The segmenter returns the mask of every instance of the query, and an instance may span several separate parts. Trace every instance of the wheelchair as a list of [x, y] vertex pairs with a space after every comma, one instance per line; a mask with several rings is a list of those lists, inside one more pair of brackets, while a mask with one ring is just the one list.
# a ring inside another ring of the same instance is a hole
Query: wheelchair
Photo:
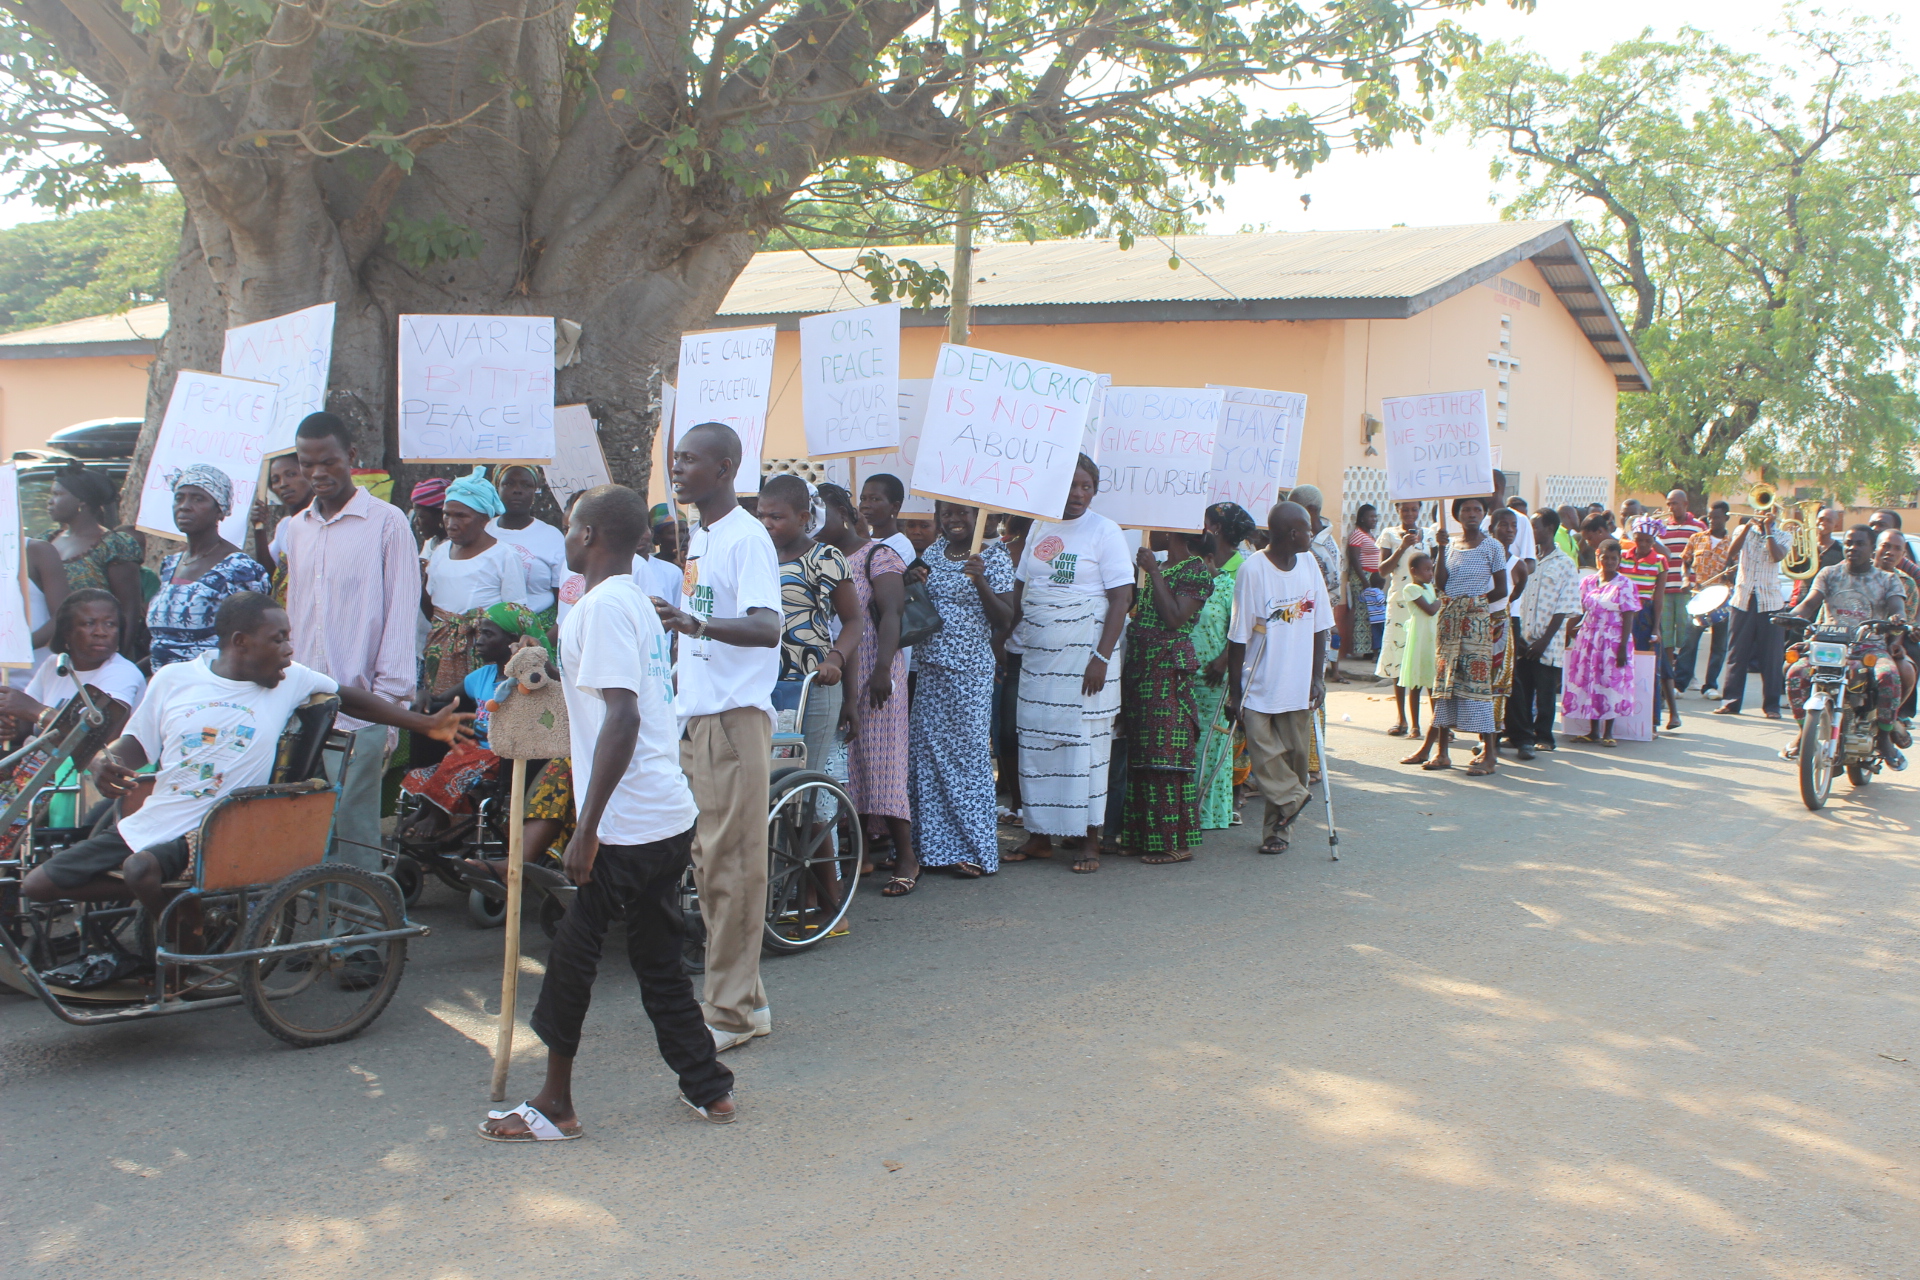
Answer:
[[[275, 768], [267, 784], [237, 790], [215, 803], [196, 832], [188, 878], [166, 885], [176, 892], [155, 920], [133, 903], [27, 902], [19, 888], [31, 867], [103, 826], [113, 806], [95, 822], [63, 827], [48, 823], [48, 806], [58, 790], [45, 784], [101, 730], [106, 720], [84, 686], [43, 732], [2, 761], [0, 770], [40, 762], [0, 815], [0, 832], [18, 831], [0, 864], [0, 983], [38, 998], [57, 1018], [77, 1026], [96, 1026], [241, 1004], [266, 1032], [297, 1048], [331, 1044], [356, 1036], [380, 1016], [399, 988], [409, 940], [430, 931], [407, 918], [393, 879], [326, 859], [337, 792], [322, 768], [324, 750], [352, 753], [353, 736], [332, 731], [339, 698], [317, 697], [294, 712], [279, 741]], [[205, 946], [198, 952], [175, 951], [167, 942], [188, 903], [197, 905]], [[135, 974], [148, 950], [154, 955], [152, 971]]]
[[[803, 680], [778, 684], [775, 691], [776, 727], [771, 748], [768, 829], [769, 871], [762, 954], [791, 954], [806, 951], [834, 934], [850, 910], [865, 849], [864, 831], [850, 795], [825, 769], [826, 761], [809, 762], [803, 731], [814, 678], [810, 673]], [[702, 970], [705, 932], [691, 868], [681, 884], [681, 908], [688, 927], [687, 966], [693, 972]]]
[[[478, 929], [502, 927], [506, 916], [505, 885], [495, 878], [479, 876], [466, 864], [469, 859], [503, 863], [507, 857], [511, 800], [511, 762], [503, 762], [496, 776], [474, 790], [475, 818], [456, 838], [417, 839], [406, 834], [415, 818], [432, 802], [402, 792], [398, 813], [398, 851], [393, 858], [393, 875], [409, 908], [416, 903], [429, 875], [465, 897], [469, 918]], [[540, 925], [548, 937], [554, 937], [574, 888], [560, 870], [558, 858], [544, 853], [527, 856], [525, 885], [538, 903]], [[527, 789], [534, 787], [545, 761], [528, 762]]]

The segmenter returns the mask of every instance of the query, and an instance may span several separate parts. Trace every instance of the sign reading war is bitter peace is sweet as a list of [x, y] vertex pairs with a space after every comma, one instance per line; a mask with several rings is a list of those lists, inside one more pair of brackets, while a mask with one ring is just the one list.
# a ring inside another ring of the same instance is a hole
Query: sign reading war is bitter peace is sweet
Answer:
[[899, 421], [897, 401], [901, 303], [888, 303], [869, 307], [805, 317], [800, 320], [802, 404], [808, 457], [817, 459], [898, 449]]
[[1488, 495], [1492, 490], [1492, 464], [1484, 391], [1477, 390], [1382, 399], [1382, 413], [1389, 495], [1394, 502]]
[[927, 496], [1050, 520], [1062, 518], [1096, 378], [1091, 372], [1032, 359], [970, 347], [941, 344], [913, 476], [913, 490]]
[[398, 433], [401, 458], [414, 462], [549, 462], [553, 459], [554, 325], [551, 317], [463, 315], [403, 315], [399, 318]]
[[1216, 432], [1224, 394], [1220, 389], [1114, 386], [1104, 391], [1099, 428], [1099, 486], [1092, 508], [1119, 524], [1133, 528], [1201, 531], [1211, 495]]
[[762, 454], [770, 403], [776, 335], [775, 325], [742, 329], [685, 333], [681, 339], [673, 431], [676, 449], [690, 428], [703, 423], [720, 423], [736, 431], [741, 447], [740, 467], [736, 479], [736, 493], [758, 493], [761, 477]]

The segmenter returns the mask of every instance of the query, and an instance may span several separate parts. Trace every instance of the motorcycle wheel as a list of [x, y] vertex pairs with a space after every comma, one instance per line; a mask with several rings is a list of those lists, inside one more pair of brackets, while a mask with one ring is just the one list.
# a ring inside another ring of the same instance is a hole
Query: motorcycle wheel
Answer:
[[1867, 785], [1873, 777], [1873, 771], [1868, 764], [1848, 764], [1846, 768], [1847, 775], [1851, 784], [1855, 787], [1861, 787]]
[[1833, 760], [1827, 751], [1832, 739], [1832, 707], [1824, 707], [1817, 711], [1809, 711], [1803, 722], [1798, 756], [1799, 784], [1802, 801], [1810, 811], [1817, 811], [1824, 807], [1832, 786]]

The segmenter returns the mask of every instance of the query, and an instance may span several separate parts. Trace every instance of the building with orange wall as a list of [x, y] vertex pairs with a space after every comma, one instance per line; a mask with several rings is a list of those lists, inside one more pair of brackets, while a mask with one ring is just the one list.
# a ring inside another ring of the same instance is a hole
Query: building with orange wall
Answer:
[[[1482, 388], [1500, 420], [1489, 426], [1512, 490], [1532, 502], [1611, 502], [1616, 470], [1615, 412], [1618, 393], [1649, 388], [1647, 373], [1566, 222], [1505, 222], [1457, 227], [1179, 237], [1122, 250], [1110, 239], [986, 244], [975, 250], [971, 344], [1113, 375], [1115, 384], [1189, 386], [1217, 383], [1305, 393], [1309, 400], [1299, 476], [1327, 492], [1329, 515], [1387, 498], [1377, 428], [1382, 397]], [[798, 377], [799, 317], [869, 304], [871, 293], [854, 268], [857, 249], [759, 253], [730, 291], [716, 327], [775, 323], [779, 330], [765, 457], [790, 459], [805, 452]], [[946, 311], [937, 309], [903, 316], [902, 376], [928, 377], [946, 331]], [[950, 263], [951, 247], [886, 248], [885, 253], [930, 265]]]
[[75, 423], [106, 417], [144, 417], [149, 369], [168, 322], [166, 303], [0, 335], [0, 461], [19, 451], [40, 448], [52, 433]]

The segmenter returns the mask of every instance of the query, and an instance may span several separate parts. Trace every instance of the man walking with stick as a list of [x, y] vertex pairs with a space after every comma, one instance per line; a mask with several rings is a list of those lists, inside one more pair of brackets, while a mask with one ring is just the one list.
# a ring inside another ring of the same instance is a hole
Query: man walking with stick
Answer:
[[1323, 576], [1308, 552], [1312, 536], [1308, 510], [1293, 502], [1282, 502], [1271, 508], [1268, 548], [1245, 561], [1236, 573], [1233, 608], [1228, 633], [1228, 718], [1238, 717], [1245, 731], [1252, 782], [1266, 801], [1260, 853], [1281, 854], [1288, 850], [1290, 825], [1309, 799], [1308, 779], [1310, 751], [1314, 740], [1312, 713], [1325, 699], [1324, 679], [1328, 632], [1333, 624], [1331, 604]]
[[628, 953], [663, 1057], [679, 1076], [682, 1101], [710, 1122], [733, 1121], [732, 1074], [721, 1065], [682, 961], [683, 932], [677, 889], [689, 863], [697, 815], [691, 790], [679, 766], [678, 728], [669, 690], [671, 664], [666, 637], [653, 606], [632, 578], [634, 552], [647, 528], [646, 502], [632, 490], [609, 484], [586, 492], [573, 507], [565, 540], [568, 568], [585, 576], [587, 591], [561, 626], [560, 653], [568, 715], [578, 822], [562, 861], [567, 875], [579, 888], [554, 940], [531, 1026], [550, 1050], [542, 1091], [512, 1110], [492, 1113], [479, 1132], [494, 1141], [558, 1141], [582, 1136], [571, 1095], [572, 1070], [606, 932], [617, 917], [624, 923]]

